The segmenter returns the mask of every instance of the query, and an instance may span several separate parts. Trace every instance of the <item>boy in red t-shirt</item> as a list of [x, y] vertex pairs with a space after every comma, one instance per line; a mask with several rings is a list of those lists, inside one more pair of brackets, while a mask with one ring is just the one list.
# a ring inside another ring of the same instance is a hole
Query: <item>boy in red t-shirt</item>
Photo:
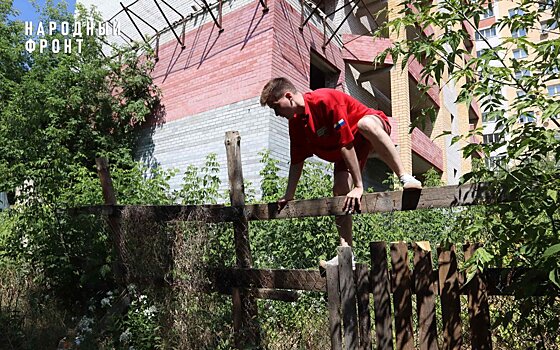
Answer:
[[[382, 160], [396, 173], [405, 189], [422, 189], [421, 183], [409, 174], [405, 174], [397, 151], [390, 137], [391, 126], [386, 115], [381, 111], [369, 108], [345, 93], [332, 89], [320, 89], [303, 94], [297, 91], [292, 83], [287, 78], [276, 78], [269, 81], [262, 90], [260, 101], [261, 105], [267, 105], [274, 110], [277, 115], [289, 119], [290, 150], [291, 162], [285, 195], [278, 200], [279, 211], [294, 197], [296, 187], [302, 172], [304, 160], [315, 154], [320, 158], [334, 163], [334, 181], [333, 192], [335, 196], [347, 195], [343, 210], [350, 214], [361, 209], [361, 198], [363, 193], [362, 172], [370, 152], [373, 148]], [[351, 215], [335, 217], [342, 244], [346, 243], [352, 246], [352, 224]], [[338, 259], [334, 258], [326, 263], [334, 265], [338, 264]]]

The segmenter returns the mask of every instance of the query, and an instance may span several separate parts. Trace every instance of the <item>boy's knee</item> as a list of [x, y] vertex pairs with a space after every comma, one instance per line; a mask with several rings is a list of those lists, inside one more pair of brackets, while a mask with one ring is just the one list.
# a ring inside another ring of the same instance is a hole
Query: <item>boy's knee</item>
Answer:
[[358, 121], [357, 126], [360, 132], [366, 133], [369, 134], [378, 134], [376, 133], [384, 132], [383, 126], [380, 120], [375, 116], [367, 116], [362, 118]]

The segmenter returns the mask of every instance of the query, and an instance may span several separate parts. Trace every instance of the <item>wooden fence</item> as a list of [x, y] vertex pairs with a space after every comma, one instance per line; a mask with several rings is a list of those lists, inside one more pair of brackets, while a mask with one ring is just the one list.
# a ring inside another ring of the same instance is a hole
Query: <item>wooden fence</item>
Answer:
[[[347, 214], [342, 211], [344, 196], [291, 202], [278, 214], [276, 203], [245, 205], [240, 153], [240, 138], [237, 132], [227, 132], [226, 139], [231, 206], [215, 205], [191, 206], [140, 206], [149, 216], [161, 221], [190, 220], [190, 214], [203, 212], [208, 222], [229, 222], [233, 223], [237, 266], [233, 268], [211, 269], [207, 271], [210, 282], [205, 290], [231, 295], [236, 347], [258, 346], [260, 342], [256, 315], [257, 311], [255, 299], [259, 298], [294, 301], [298, 298], [297, 290], [323, 292], [328, 294], [328, 308], [332, 349], [371, 349], [373, 327], [378, 349], [413, 349], [416, 343], [420, 349], [460, 349], [463, 343], [460, 313], [460, 295], [466, 295], [468, 300], [470, 343], [473, 349], [492, 349], [487, 295], [512, 295], [515, 283], [523, 269], [487, 269], [466, 283], [464, 275], [459, 269], [455, 247], [438, 250], [438, 269], [432, 267], [432, 252], [428, 242], [416, 242], [409, 248], [404, 242], [390, 243], [389, 253], [385, 242], [373, 242], [370, 246], [370, 264], [357, 264], [353, 272], [351, 265], [351, 252], [349, 247], [339, 247], [340, 267], [329, 267], [323, 276], [319, 270], [273, 270], [253, 269], [249, 240], [248, 221]], [[424, 208], [438, 208], [502, 202], [508, 199], [489, 191], [485, 184], [470, 184], [461, 186], [450, 186], [412, 191], [365, 194], [362, 199], [362, 213], [388, 212]], [[86, 213], [103, 215], [107, 218], [113, 233], [114, 246], [118, 255], [121, 238], [119, 220], [122, 212], [131, 206], [117, 206], [106, 160], [98, 159], [98, 168], [106, 204], [73, 209], [74, 213]], [[436, 313], [436, 295], [441, 299], [442, 329], [437, 330]], [[464, 259], [470, 258], [478, 245], [464, 245]], [[413, 294], [416, 299], [417, 331], [413, 330]], [[116, 274], [123, 274], [122, 267], [115, 266]], [[370, 320], [370, 307], [373, 306], [374, 321]], [[544, 287], [537, 290], [537, 294], [545, 291]], [[438, 333], [443, 342], [438, 345]], [[544, 284], [546, 279], [540, 279], [538, 283]], [[413, 257], [411, 265], [410, 252]]]

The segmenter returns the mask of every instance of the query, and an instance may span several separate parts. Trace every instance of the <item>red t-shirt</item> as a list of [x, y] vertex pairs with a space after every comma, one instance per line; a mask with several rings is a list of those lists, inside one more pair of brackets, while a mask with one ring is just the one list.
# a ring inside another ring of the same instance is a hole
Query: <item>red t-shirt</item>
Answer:
[[367, 107], [354, 98], [340, 91], [325, 88], [309, 92], [304, 94], [305, 108], [305, 115], [295, 115], [289, 121], [290, 147], [291, 163], [296, 164], [315, 154], [320, 158], [330, 162], [336, 162], [341, 160], [341, 148], [354, 141], [354, 137], [358, 132], [357, 122], [365, 115], [377, 115], [384, 120], [388, 121], [387, 116], [382, 112]]

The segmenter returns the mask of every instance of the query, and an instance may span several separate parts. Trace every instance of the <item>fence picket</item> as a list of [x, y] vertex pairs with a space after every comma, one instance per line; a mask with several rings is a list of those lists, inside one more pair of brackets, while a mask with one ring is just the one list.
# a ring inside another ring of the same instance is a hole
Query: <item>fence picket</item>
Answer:
[[393, 272], [393, 299], [395, 316], [396, 348], [404, 350], [410, 350], [414, 349], [413, 327], [412, 314], [412, 277], [409, 266], [408, 252], [407, 245], [402, 241], [397, 243], [391, 243], [391, 261]]
[[[466, 287], [467, 291], [468, 305], [471, 336], [472, 350], [492, 350], [490, 318], [488, 300], [486, 289], [486, 282], [482, 274], [477, 272], [475, 276]], [[465, 260], [468, 260], [480, 246], [480, 244], [467, 244], [463, 246]]]
[[331, 350], [342, 350], [342, 338], [341, 329], [340, 304], [339, 283], [338, 266], [327, 266], [326, 270], [327, 288], [329, 320], [329, 325], [331, 344]]
[[366, 350], [370, 350], [372, 345], [371, 342], [371, 322], [369, 306], [369, 295], [370, 291], [369, 274], [367, 264], [356, 264], [356, 280], [357, 288], [358, 314], [360, 345], [359, 349]]
[[386, 242], [373, 242], [370, 244], [371, 266], [371, 282], [374, 302], [375, 322], [377, 342], [377, 349], [393, 349], [392, 324], [391, 302], [390, 295], [391, 290], [387, 263], [386, 250]]
[[415, 290], [417, 299], [417, 303], [419, 350], [438, 350], [437, 339], [436, 316], [434, 285], [434, 273], [432, 268], [431, 251], [429, 242], [414, 242], [414, 272]]
[[459, 285], [457, 261], [454, 244], [447, 251], [438, 246], [438, 264], [439, 286], [439, 291], [442, 308], [443, 342], [443, 350], [459, 350], [462, 345], [462, 330], [460, 314], [460, 302]]
[[352, 251], [351, 247], [346, 246], [344, 247], [338, 247], [339, 273], [340, 289], [343, 323], [344, 349], [351, 350], [357, 349], [358, 345], [358, 329], [356, 303], [356, 286], [354, 282], [354, 273], [352, 267]]

